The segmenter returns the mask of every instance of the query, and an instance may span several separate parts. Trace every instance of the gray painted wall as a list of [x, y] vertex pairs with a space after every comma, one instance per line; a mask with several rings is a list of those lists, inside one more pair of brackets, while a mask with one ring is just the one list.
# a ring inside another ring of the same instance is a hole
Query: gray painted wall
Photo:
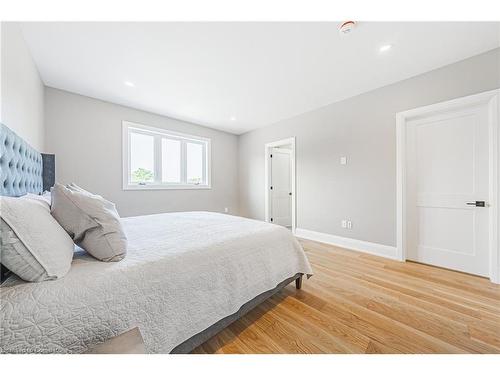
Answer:
[[38, 150], [43, 151], [44, 141], [44, 85], [40, 78], [38, 71], [26, 44], [18, 23], [2, 22], [1, 27], [1, 121]]
[[[405, 110], [494, 89], [500, 87], [500, 48], [454, 64], [288, 119], [268, 127], [249, 132], [239, 137], [239, 159], [240, 215], [264, 220], [264, 144], [292, 136], [296, 136], [297, 206], [297, 227], [330, 234], [387, 245], [396, 245], [396, 149], [395, 114]], [[342, 229], [340, 223], [343, 218], [352, 220], [353, 229]], [[348, 166], [340, 166], [339, 156], [348, 156]]]
[[[237, 213], [238, 203], [237, 164], [237, 136], [185, 122], [59, 90], [46, 87], [45, 95], [46, 151], [56, 154], [56, 180], [62, 183], [74, 182], [86, 189], [99, 194], [116, 203], [119, 213], [123, 216], [129, 216], [175, 211], [206, 210], [223, 212], [225, 207], [229, 208], [231, 213]], [[124, 120], [210, 138], [212, 142], [212, 190], [178, 190], [122, 191], [122, 120]]]

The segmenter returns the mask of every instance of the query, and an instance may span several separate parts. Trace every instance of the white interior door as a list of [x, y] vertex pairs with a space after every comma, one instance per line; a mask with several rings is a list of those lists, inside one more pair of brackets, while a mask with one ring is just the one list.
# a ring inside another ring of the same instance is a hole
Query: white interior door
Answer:
[[271, 221], [276, 224], [290, 227], [292, 224], [292, 208], [291, 153], [291, 149], [281, 148], [272, 148], [271, 152], [270, 175], [270, 211]]
[[489, 275], [489, 217], [488, 206], [489, 188], [488, 115], [487, 104], [457, 108], [419, 117], [407, 123], [407, 228], [407, 259], [484, 276]]

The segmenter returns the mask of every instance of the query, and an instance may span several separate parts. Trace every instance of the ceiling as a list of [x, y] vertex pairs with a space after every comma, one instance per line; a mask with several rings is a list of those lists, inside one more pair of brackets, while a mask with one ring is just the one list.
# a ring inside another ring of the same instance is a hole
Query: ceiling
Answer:
[[[444, 22], [400, 23], [378, 22], [360, 22], [350, 35], [340, 35], [336, 23], [70, 23], [45, 22], [41, 23], [21, 23], [23, 32], [45, 85], [239, 134], [440, 67], [500, 46], [500, 23]], [[380, 47], [391, 43], [392, 49], [380, 53]]]

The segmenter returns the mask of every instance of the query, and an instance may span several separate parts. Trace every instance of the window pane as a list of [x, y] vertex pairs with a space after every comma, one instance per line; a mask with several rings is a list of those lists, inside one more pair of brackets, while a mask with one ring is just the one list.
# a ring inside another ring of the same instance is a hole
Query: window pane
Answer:
[[192, 143], [186, 142], [186, 151], [187, 153], [186, 158], [187, 164], [186, 168], [187, 184], [204, 184], [203, 177], [203, 145], [198, 143]]
[[181, 183], [181, 142], [178, 140], [167, 139], [163, 138], [162, 141], [162, 182], [171, 183]]
[[131, 182], [135, 183], [139, 183], [154, 182], [154, 137], [152, 136], [132, 132], [130, 140]]

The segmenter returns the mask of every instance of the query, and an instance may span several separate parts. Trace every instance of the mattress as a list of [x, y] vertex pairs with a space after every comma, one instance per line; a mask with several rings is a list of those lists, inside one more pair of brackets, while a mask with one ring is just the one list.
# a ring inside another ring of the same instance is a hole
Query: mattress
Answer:
[[95, 260], [83, 252], [76, 253], [69, 273], [63, 279], [38, 283], [26, 283], [13, 276], [1, 285], [0, 292], [0, 353], [80, 353], [95, 345], [134, 327], [139, 327], [148, 353], [169, 353], [173, 348], [210, 327], [225, 317], [235, 313], [247, 302], [259, 295], [274, 288], [285, 280], [299, 273], [311, 275], [312, 270], [303, 249], [288, 229], [276, 225], [234, 216], [205, 212], [188, 212], [141, 216], [122, 219], [129, 242], [127, 257], [120, 262], [106, 263]]

